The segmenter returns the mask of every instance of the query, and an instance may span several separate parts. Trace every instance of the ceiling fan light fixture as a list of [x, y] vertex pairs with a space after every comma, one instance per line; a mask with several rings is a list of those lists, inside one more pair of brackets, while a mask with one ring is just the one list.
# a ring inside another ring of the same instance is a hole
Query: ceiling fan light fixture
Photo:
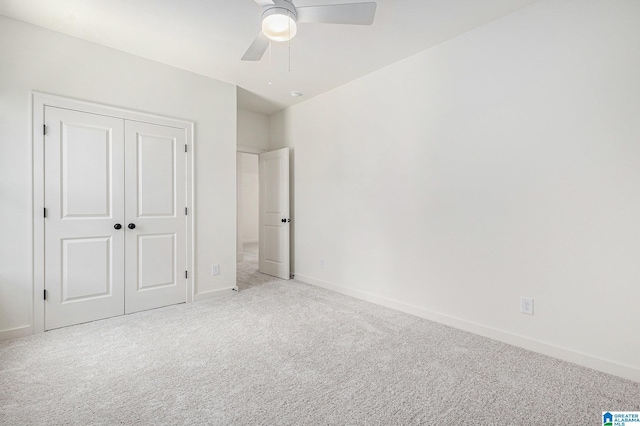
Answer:
[[263, 27], [240, 60], [245, 61], [260, 61], [270, 46], [270, 41], [285, 42], [291, 40], [297, 33], [297, 22], [310, 23], [360, 25], [372, 25], [374, 20], [377, 6], [376, 1], [361, 1], [353, 3], [327, 4], [302, 6], [298, 8], [294, 5], [293, 0], [253, 0], [262, 10], [261, 25]]
[[274, 8], [263, 15], [262, 26], [262, 31], [267, 38], [274, 41], [287, 41], [291, 39], [296, 35], [297, 29], [296, 21], [289, 11], [285, 9]]

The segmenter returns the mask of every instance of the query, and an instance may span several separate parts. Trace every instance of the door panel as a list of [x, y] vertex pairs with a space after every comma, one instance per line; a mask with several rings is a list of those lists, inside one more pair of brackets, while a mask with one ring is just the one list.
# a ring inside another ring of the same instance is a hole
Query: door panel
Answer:
[[45, 139], [45, 205], [48, 209], [45, 224], [45, 288], [47, 295], [45, 306], [45, 330], [124, 314], [124, 257], [123, 253], [124, 231], [114, 229], [114, 225], [124, 220], [123, 172], [124, 164], [124, 120], [52, 107], [45, 107], [45, 121], [47, 132]]
[[279, 224], [275, 226], [265, 226], [264, 233], [264, 238], [265, 242], [263, 250], [264, 252], [264, 258], [266, 262], [271, 262], [282, 263], [281, 242], [281, 228]]
[[176, 286], [177, 271], [176, 270], [176, 261], [175, 257], [177, 252], [176, 241], [176, 234], [162, 234], [158, 235], [138, 235], [138, 291], [167, 286]]
[[127, 121], [125, 131], [127, 139], [125, 173], [126, 223], [135, 225], [134, 229], [126, 229], [125, 313], [130, 313], [186, 301], [186, 240], [186, 218], [184, 210], [186, 206], [186, 155], [184, 148], [186, 137], [185, 130], [139, 122]]
[[280, 181], [283, 173], [282, 169], [284, 166], [283, 161], [278, 157], [266, 157], [263, 162], [265, 183], [264, 187], [265, 191], [265, 205], [266, 213], [278, 215], [282, 212], [282, 202], [280, 194], [281, 186]]
[[137, 164], [137, 217], [176, 217], [176, 208], [176, 139], [172, 137], [161, 137], [151, 134], [136, 133]]
[[112, 129], [71, 122], [61, 122], [61, 138], [62, 206], [62, 218], [110, 217], [112, 191], [111, 178]]
[[289, 150], [285, 148], [260, 155], [259, 166], [260, 182], [259, 253], [259, 270], [263, 273], [285, 279], [290, 279], [290, 249], [289, 234], [290, 230], [289, 207]]
[[62, 270], [62, 304], [71, 302], [75, 302], [102, 297], [109, 297], [112, 293], [111, 270], [112, 260], [111, 237], [99, 237], [97, 238], [84, 238], [62, 239], [62, 252], [61, 256]]

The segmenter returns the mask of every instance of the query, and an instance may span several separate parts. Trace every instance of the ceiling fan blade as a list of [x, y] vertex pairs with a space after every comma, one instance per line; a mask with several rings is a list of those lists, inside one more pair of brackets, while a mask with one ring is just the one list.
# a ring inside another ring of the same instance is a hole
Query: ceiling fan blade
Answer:
[[371, 25], [374, 21], [377, 4], [374, 2], [364, 2], [362, 3], [352, 3], [328, 5], [306, 6], [296, 8], [298, 22], [317, 23], [348, 24], [361, 25]]
[[269, 5], [273, 5], [276, 3], [272, 0], [254, 0], [259, 6], [263, 7]]
[[241, 59], [241, 60], [246, 61], [259, 61], [263, 56], [269, 45], [269, 40], [261, 31], [249, 47]]

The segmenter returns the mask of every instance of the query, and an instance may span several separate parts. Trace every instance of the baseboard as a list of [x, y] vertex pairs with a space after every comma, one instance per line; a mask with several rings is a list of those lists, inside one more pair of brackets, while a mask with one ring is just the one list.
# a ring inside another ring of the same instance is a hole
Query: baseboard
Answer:
[[229, 287], [227, 288], [214, 290], [202, 293], [195, 294], [194, 301], [197, 301], [212, 298], [223, 296], [231, 294], [235, 294], [237, 292], [236, 287]]
[[260, 241], [256, 239], [252, 239], [250, 240], [243, 240], [243, 244], [254, 244], [259, 242]]
[[0, 331], [0, 341], [4, 341], [27, 336], [33, 334], [33, 330], [32, 326], [24, 326], [11, 329]]
[[518, 335], [451, 316], [383, 297], [370, 293], [351, 289], [303, 275], [296, 274], [295, 279], [308, 284], [330, 290], [353, 297], [400, 311], [499, 341], [556, 358], [599, 371], [637, 382], [640, 382], [640, 369], [627, 365], [621, 364], [555, 345]]

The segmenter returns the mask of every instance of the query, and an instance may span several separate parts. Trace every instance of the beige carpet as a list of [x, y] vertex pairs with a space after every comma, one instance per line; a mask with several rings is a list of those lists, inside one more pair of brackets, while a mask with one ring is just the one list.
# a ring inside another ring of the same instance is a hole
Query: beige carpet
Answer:
[[314, 425], [415, 425], [419, 424], [484, 425], [599, 425], [602, 410], [640, 410], [640, 385], [371, 304], [293, 281], [286, 282], [259, 275], [247, 265], [240, 293], [190, 304], [179, 305], [57, 330], [0, 344], [0, 425]]

